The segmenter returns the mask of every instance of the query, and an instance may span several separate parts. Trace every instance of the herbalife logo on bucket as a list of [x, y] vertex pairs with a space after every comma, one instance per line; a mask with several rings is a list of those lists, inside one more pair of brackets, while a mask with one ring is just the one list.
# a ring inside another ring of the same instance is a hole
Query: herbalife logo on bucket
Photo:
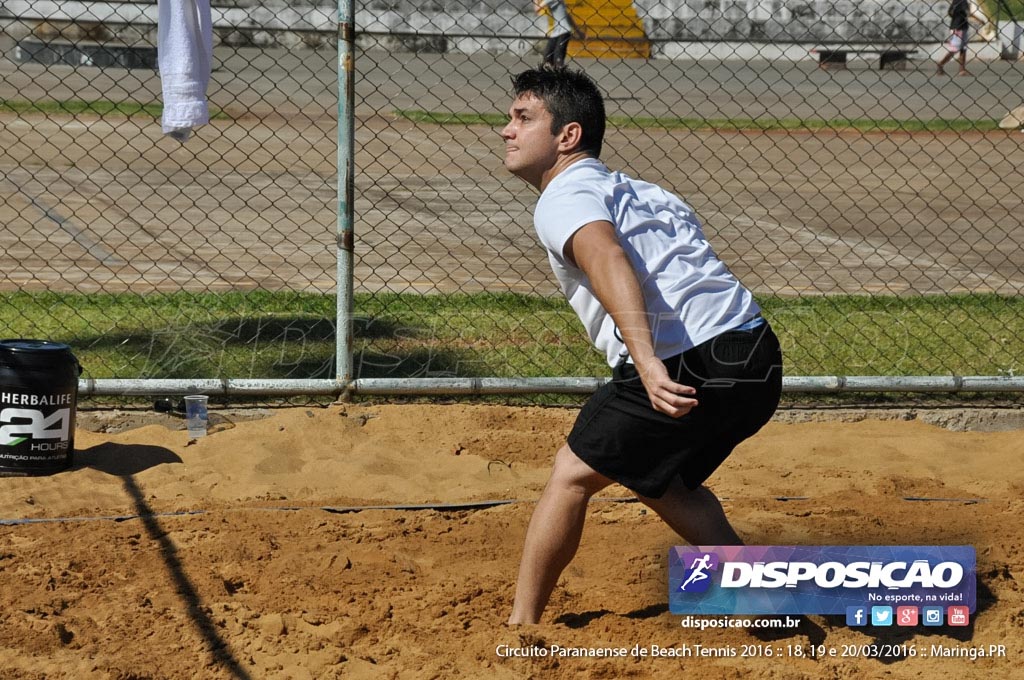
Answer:
[[974, 548], [969, 546], [725, 546], [671, 548], [669, 555], [669, 605], [674, 614], [847, 614], [847, 607], [879, 605], [959, 605], [974, 611], [976, 598], [976, 558]]
[[[43, 395], [2, 392], [0, 396], [0, 403], [3, 407], [0, 411], [0, 446], [16, 446], [32, 439], [30, 446], [31, 451], [55, 451], [67, 449], [71, 419], [71, 408], [53, 408], [53, 406], [70, 406], [73, 394], [53, 394]], [[45, 411], [37, 408], [25, 408], [29, 406], [47, 407]]]

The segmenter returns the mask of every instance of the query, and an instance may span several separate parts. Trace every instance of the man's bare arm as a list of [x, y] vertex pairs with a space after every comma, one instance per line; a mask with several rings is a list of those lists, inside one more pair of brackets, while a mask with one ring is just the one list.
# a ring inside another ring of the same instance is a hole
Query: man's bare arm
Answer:
[[607, 221], [595, 221], [584, 226], [571, 237], [564, 249], [564, 255], [587, 275], [595, 295], [614, 321], [631, 356], [654, 408], [672, 417], [679, 417], [689, 412], [698, 402], [692, 397], [696, 392], [695, 388], [672, 381], [662, 361], [655, 356], [650, 321], [643, 299], [641, 287], [631, 262], [619, 242], [612, 224]]

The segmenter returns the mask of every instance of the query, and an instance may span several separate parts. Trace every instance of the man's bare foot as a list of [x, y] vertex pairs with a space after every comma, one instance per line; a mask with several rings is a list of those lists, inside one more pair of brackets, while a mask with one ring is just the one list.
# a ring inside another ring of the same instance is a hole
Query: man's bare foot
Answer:
[[958, 71], [957, 76], [971, 76], [970, 72], [964, 69], [962, 69]]

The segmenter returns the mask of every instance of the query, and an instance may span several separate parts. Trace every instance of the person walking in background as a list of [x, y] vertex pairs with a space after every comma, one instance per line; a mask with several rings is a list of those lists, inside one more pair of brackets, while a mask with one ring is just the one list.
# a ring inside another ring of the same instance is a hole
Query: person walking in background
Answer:
[[782, 357], [779, 342], [751, 294], [716, 256], [693, 210], [672, 192], [609, 169], [599, 158], [606, 126], [605, 107], [596, 83], [581, 72], [543, 66], [514, 76], [510, 121], [500, 133], [505, 143], [505, 169], [541, 191], [534, 213], [535, 228], [564, 294], [613, 371], [613, 380], [599, 389], [582, 408], [565, 445], [556, 453], [551, 475], [529, 522], [509, 625], [537, 623], [561, 574], [577, 551], [590, 497], [614, 482], [625, 486], [691, 545], [741, 545], [715, 494], [703, 484], [740, 443], [755, 433], [770, 419], [779, 402], [782, 385]]
[[966, 60], [970, 29], [970, 18], [974, 18], [984, 24], [988, 21], [986, 17], [980, 15], [969, 0], [952, 0], [950, 4], [948, 14], [950, 18], [950, 35], [945, 44], [947, 52], [937, 64], [937, 75], [941, 76], [945, 75], [944, 67], [954, 56], [958, 55], [959, 70], [957, 75], [962, 76], [970, 75], [966, 68]]
[[570, 38], [582, 39], [584, 34], [575, 23], [568, 11], [564, 0], [534, 0], [535, 12], [539, 15], [548, 14], [550, 26], [542, 63], [555, 67], [560, 67], [564, 66], [567, 49]]

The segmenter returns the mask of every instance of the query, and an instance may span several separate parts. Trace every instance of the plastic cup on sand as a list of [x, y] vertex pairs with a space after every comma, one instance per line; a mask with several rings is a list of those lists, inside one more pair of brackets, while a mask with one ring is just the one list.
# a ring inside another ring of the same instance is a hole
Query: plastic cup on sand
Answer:
[[191, 395], [185, 397], [186, 419], [189, 439], [193, 439], [206, 436], [208, 424], [208, 410], [207, 406], [208, 398], [206, 395]]

